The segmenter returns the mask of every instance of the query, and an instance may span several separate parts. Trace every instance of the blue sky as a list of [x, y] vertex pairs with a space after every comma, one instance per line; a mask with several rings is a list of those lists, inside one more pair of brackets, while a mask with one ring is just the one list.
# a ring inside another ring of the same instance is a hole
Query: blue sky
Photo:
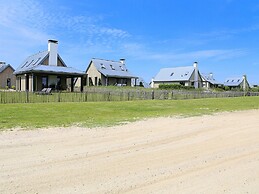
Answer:
[[193, 65], [194, 60], [199, 62], [199, 70], [203, 73], [213, 72], [215, 78], [222, 82], [228, 77], [234, 77], [246, 74], [249, 82], [259, 84], [259, 2], [255, 0], [177, 0], [87, 0], [81, 1], [59, 0], [0, 0], [1, 13], [0, 20], [0, 60], [11, 64], [15, 68], [21, 64], [25, 58], [39, 51], [47, 50], [47, 39], [55, 39], [59, 41], [59, 53], [67, 65], [82, 70], [86, 70], [91, 58], [101, 58], [115, 60], [125, 58], [129, 70], [136, 75], [142, 77], [148, 82], [156, 75], [161, 68]]

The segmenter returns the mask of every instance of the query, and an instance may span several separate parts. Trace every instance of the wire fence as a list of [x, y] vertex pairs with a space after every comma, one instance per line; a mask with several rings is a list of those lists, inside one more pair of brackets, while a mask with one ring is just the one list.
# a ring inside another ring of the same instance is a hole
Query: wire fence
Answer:
[[232, 91], [222, 92], [197, 91], [193, 90], [192, 91], [186, 90], [162, 90], [140, 89], [122, 89], [100, 88], [93, 88], [89, 87], [84, 90], [84, 92], [54, 92], [50, 95], [43, 95], [38, 93], [28, 92], [20, 92], [0, 91], [0, 104], [13, 103], [39, 103], [62, 102], [86, 102], [109, 101], [123, 101], [146, 100], [172, 100], [189, 99], [212, 98], [225, 98], [230, 97], [253, 96], [259, 96], [259, 92], [236, 92]]

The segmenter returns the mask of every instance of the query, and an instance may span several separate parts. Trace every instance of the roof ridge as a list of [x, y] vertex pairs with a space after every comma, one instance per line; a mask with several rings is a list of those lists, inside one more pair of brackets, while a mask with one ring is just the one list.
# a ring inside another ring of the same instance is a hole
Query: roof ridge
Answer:
[[112, 62], [116, 62], [121, 63], [119, 61], [111, 60], [98, 58], [91, 58], [93, 59], [107, 61]]

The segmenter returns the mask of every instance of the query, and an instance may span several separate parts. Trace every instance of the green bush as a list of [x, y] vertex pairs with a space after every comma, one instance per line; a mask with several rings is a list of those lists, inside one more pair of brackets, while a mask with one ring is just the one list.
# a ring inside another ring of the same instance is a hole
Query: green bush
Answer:
[[160, 84], [159, 87], [159, 89], [172, 90], [189, 90], [194, 89], [194, 86], [184, 86], [180, 84]]
[[253, 87], [255, 88], [250, 88], [250, 91], [253, 92], [259, 92], [259, 87]]

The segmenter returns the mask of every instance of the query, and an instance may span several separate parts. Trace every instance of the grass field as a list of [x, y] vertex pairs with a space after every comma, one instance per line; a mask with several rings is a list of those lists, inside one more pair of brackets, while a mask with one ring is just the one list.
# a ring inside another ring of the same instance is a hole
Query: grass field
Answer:
[[9, 128], [21, 127], [22, 128], [29, 129], [45, 127], [61, 127], [75, 125], [87, 127], [108, 126], [139, 120], [145, 118], [171, 116], [193, 116], [228, 111], [235, 111], [253, 109], [259, 109], [259, 97], [242, 97], [238, 98], [203, 99], [183, 100], [158, 100], [115, 102], [97, 102], [75, 103], [45, 103], [23, 104], [0, 104], [0, 129], [3, 130]]

